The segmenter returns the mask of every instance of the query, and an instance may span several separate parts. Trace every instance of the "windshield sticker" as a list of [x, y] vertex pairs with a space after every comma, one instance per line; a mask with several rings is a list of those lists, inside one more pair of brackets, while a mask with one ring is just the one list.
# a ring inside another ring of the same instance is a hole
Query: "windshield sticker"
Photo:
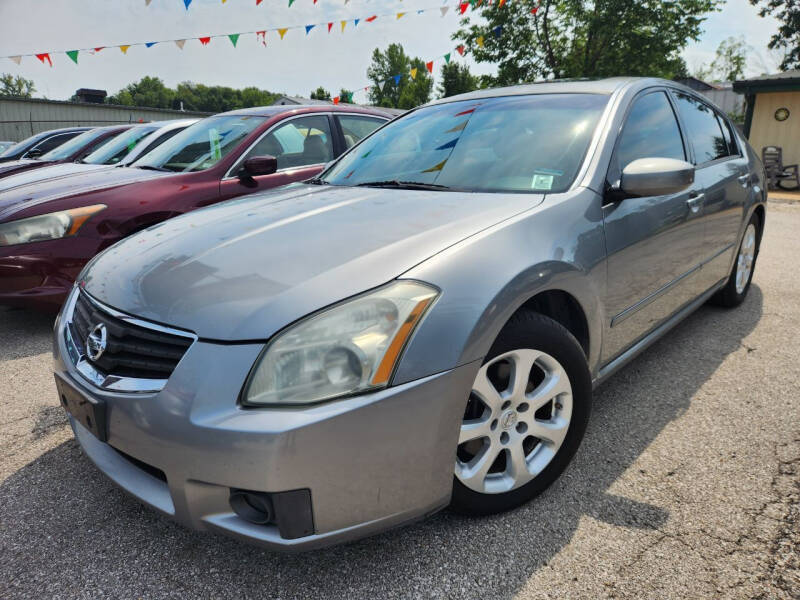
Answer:
[[209, 131], [210, 153], [212, 158], [216, 160], [220, 160], [222, 158], [220, 142], [220, 136], [218, 130], [215, 128], [211, 128]]
[[554, 176], [549, 174], [542, 174], [536, 173], [533, 177], [531, 188], [537, 190], [550, 190], [553, 184]]

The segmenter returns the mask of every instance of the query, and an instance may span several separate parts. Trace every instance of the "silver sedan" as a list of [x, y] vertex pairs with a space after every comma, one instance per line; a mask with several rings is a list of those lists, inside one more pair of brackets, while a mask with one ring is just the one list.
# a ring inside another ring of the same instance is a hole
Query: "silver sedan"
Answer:
[[619, 79], [590, 82], [555, 82], [475, 92], [434, 102], [397, 118], [357, 144], [312, 181], [241, 198], [166, 221], [111, 247], [88, 264], [56, 322], [54, 351], [57, 387], [78, 441], [99, 469], [136, 498], [192, 528], [215, 531], [282, 550], [309, 549], [356, 538], [424, 517], [445, 507], [476, 516], [511, 509], [534, 498], [562, 473], [577, 450], [589, 419], [592, 389], [707, 300], [734, 308], [748, 293], [765, 221], [764, 171], [755, 153], [724, 113], [691, 90], [661, 79]]

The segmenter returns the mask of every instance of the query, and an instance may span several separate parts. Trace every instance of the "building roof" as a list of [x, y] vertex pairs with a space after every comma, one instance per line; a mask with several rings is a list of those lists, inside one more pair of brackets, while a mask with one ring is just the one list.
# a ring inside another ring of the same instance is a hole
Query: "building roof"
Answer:
[[273, 102], [273, 105], [329, 105], [333, 102], [326, 100], [320, 100], [294, 96], [282, 95]]
[[740, 93], [751, 94], [760, 92], [779, 91], [800, 91], [800, 70], [792, 70], [774, 74], [768, 74], [745, 80], [740, 80], [733, 82], [733, 90]]

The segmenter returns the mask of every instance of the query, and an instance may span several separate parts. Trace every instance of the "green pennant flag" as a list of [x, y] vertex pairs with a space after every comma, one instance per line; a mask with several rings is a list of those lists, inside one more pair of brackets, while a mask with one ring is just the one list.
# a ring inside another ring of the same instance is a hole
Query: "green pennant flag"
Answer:
[[69, 58], [75, 62], [75, 64], [78, 64], [78, 55], [79, 51], [77, 50], [72, 50], [70, 51], [66, 51], [66, 53], [69, 57]]
[[448, 63], [449, 65], [450, 59], [451, 54], [449, 53], [448, 53], [444, 55], [444, 58], [447, 64]]
[[236, 33], [238, 34], [229, 34], [228, 36], [230, 40], [234, 47], [236, 47], [240, 34]]
[[288, 6], [291, 7], [295, 0], [289, 0]]

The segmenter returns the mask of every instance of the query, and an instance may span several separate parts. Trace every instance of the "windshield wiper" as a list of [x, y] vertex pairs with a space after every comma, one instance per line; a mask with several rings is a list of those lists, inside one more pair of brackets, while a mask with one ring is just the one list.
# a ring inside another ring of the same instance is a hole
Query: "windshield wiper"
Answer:
[[379, 181], [365, 182], [357, 184], [356, 187], [370, 187], [391, 188], [417, 190], [429, 190], [438, 191], [450, 189], [448, 186], [439, 184], [417, 182], [411, 181], [386, 180], [384, 181]]
[[152, 170], [162, 172], [174, 172], [169, 169], [148, 165], [140, 165], [136, 168], [147, 170]]
[[332, 185], [328, 181], [317, 177], [306, 180], [304, 183], [308, 184], [319, 185]]

